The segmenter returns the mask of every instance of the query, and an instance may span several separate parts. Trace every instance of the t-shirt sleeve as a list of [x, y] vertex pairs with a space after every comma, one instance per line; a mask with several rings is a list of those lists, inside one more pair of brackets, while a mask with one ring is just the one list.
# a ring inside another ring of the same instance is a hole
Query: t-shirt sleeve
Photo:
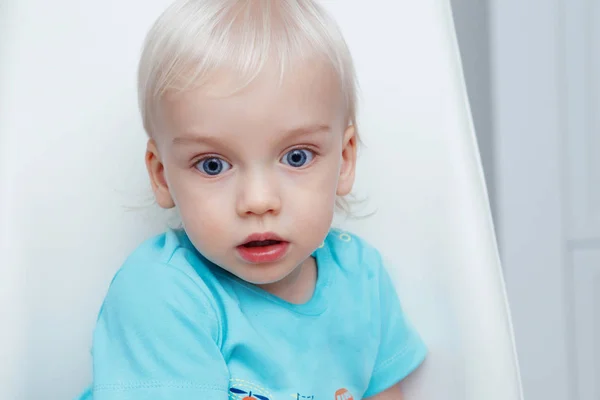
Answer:
[[380, 342], [377, 356], [370, 382], [364, 397], [371, 397], [391, 387], [402, 380], [415, 370], [425, 359], [427, 352], [426, 346], [420, 336], [403, 311], [393, 283], [382, 262], [381, 262], [378, 269], [379, 278], [378, 283], [378, 302], [375, 302], [379, 308], [377, 324], [380, 324]]
[[228, 398], [229, 373], [218, 344], [219, 337], [218, 318], [205, 293], [194, 279], [182, 271], [167, 265], [150, 265], [142, 268], [122, 269], [114, 278], [99, 314], [92, 345], [93, 367], [93, 382], [92, 391], [94, 400], [111, 400], [132, 399], [141, 400], [186, 399], [223, 400]]

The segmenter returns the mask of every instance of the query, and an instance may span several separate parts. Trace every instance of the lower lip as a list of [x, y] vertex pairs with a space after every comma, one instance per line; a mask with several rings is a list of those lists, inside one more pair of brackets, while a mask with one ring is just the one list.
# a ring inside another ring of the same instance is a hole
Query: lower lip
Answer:
[[280, 242], [280, 243], [267, 246], [253, 247], [238, 246], [237, 250], [239, 254], [245, 261], [256, 264], [274, 262], [282, 258], [286, 253], [289, 246], [289, 242]]

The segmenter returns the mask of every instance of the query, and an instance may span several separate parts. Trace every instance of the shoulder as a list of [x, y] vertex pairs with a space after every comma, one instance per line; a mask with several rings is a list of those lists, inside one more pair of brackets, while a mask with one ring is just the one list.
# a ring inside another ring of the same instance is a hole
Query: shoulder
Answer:
[[218, 328], [221, 317], [211, 287], [215, 285], [215, 280], [205, 262], [190, 249], [183, 235], [177, 231], [171, 230], [153, 237], [140, 244], [125, 261], [112, 279], [102, 306], [101, 313], [110, 313], [120, 316], [119, 320], [130, 319], [132, 323], [155, 318], [162, 314], [179, 314], [183, 317], [207, 322], [216, 337], [218, 334]]
[[332, 257], [341, 269], [349, 273], [354, 273], [367, 274], [369, 278], [377, 278], [383, 266], [382, 258], [378, 249], [368, 241], [355, 233], [335, 228], [330, 230], [327, 236], [324, 244], [329, 250]]

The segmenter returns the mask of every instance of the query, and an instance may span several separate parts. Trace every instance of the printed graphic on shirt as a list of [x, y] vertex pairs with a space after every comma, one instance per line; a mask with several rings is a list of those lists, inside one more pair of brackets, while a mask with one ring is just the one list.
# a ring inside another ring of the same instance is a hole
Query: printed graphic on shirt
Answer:
[[239, 379], [231, 379], [230, 382], [229, 397], [233, 400], [275, 400], [269, 390], [251, 382]]
[[343, 388], [336, 391], [334, 400], [354, 400], [353, 396], [352, 395], [347, 389]]
[[[232, 378], [230, 381], [229, 398], [232, 400], [276, 400], [270, 391], [263, 387], [254, 383], [240, 379]], [[341, 388], [335, 392], [334, 399], [332, 400], [354, 400], [353, 395], [345, 388]], [[295, 393], [290, 395], [290, 396], [296, 400], [321, 400], [312, 395], [308, 395], [299, 393]]]

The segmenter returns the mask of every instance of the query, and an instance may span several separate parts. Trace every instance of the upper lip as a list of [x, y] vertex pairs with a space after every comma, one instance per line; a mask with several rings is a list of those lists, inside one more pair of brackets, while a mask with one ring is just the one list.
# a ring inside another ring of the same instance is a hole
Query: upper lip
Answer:
[[271, 240], [275, 241], [284, 242], [285, 240], [278, 235], [274, 233], [270, 232], [265, 232], [267, 233], [254, 233], [245, 238], [241, 245], [243, 245], [251, 242], [260, 241], [266, 241]]

